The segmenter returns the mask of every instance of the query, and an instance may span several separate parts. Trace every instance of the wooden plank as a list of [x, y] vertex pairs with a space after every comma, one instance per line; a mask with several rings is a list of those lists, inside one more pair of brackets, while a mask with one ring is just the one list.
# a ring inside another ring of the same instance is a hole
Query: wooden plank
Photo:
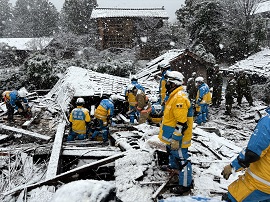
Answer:
[[95, 148], [91, 149], [93, 148], [75, 149], [77, 148], [65, 148], [62, 153], [62, 156], [70, 156], [87, 157], [91, 157], [104, 158], [115, 155], [121, 153], [120, 149], [118, 147], [117, 149], [119, 150], [112, 150], [109, 148], [104, 147], [102, 148], [98, 148], [100, 149]]
[[51, 137], [45, 135], [41, 135], [41, 134], [26, 130], [19, 128], [9, 126], [2, 124], [0, 124], [0, 129], [2, 129], [10, 131], [17, 133], [19, 133], [30, 136], [36, 138], [41, 139], [47, 141], [51, 139]]
[[57, 174], [59, 162], [59, 158], [61, 154], [62, 145], [63, 137], [65, 130], [65, 125], [66, 125], [64, 121], [63, 121], [58, 125], [57, 130], [55, 137], [53, 146], [52, 151], [49, 162], [45, 179], [49, 179], [55, 177]]
[[70, 178], [74, 175], [79, 173], [83, 173], [87, 172], [89, 175], [89, 171], [90, 173], [92, 168], [93, 169], [103, 165], [105, 165], [125, 156], [127, 154], [124, 152], [120, 154], [119, 154], [103, 159], [93, 162], [71, 170], [56, 176], [53, 178], [49, 179], [33, 184], [26, 185], [18, 187], [2, 194], [4, 196], [15, 194], [25, 189], [26, 189], [29, 191], [38, 187], [45, 185], [54, 185], [62, 181], [70, 182], [77, 179], [75, 178]]
[[27, 120], [27, 121], [23, 123], [22, 128], [24, 129], [28, 128], [28, 127], [38, 116], [41, 112], [40, 110], [36, 115], [29, 120]]

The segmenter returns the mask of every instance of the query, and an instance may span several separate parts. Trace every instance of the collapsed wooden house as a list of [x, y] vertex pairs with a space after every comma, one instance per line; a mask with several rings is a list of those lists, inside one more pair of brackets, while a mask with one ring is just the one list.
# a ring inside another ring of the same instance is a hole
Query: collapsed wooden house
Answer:
[[199, 76], [203, 76], [206, 82], [211, 77], [213, 70], [213, 62], [208, 60], [187, 49], [174, 49], [168, 51], [162, 55], [161, 55], [148, 63], [147, 62], [146, 68], [145, 68], [139, 73], [137, 75], [141, 80], [145, 80], [150, 78], [154, 78], [156, 76], [161, 74], [160, 70], [158, 70], [158, 65], [161, 64], [166, 66], [170, 65], [171, 69], [172, 70], [181, 72], [184, 76], [185, 78], [185, 82], [191, 77], [192, 73], [192, 72], [196, 72], [198, 77]]
[[152, 47], [141, 42], [140, 37], [144, 37], [140, 35], [142, 31], [146, 31], [146, 33], [148, 29], [148, 34], [162, 27], [163, 25], [163, 20], [168, 20], [168, 16], [164, 8], [144, 9], [138, 9], [116, 8], [96, 8], [92, 10], [91, 18], [96, 20], [100, 42], [97, 46], [100, 50], [111, 48], [131, 48], [140, 45], [140, 51], [139, 55], [141, 59], [147, 59], [152, 58], [158, 55], [159, 51], [156, 47]]

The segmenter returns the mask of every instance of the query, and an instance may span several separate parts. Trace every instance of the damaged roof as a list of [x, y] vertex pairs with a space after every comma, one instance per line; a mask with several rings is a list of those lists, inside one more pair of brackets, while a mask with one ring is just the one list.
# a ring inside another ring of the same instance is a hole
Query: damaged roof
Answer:
[[163, 9], [165, 8], [147, 8], [143, 9], [137, 8], [138, 9], [124, 8], [96, 8], [94, 9], [93, 10], [91, 16], [92, 19], [103, 18], [110, 18], [129, 17], [143, 17], [162, 18], [167, 19], [169, 18], [167, 12]]

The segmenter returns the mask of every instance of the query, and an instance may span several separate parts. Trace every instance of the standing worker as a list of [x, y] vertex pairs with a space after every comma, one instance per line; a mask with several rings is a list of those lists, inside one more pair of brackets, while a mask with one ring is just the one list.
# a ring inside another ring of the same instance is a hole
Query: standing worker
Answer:
[[228, 74], [227, 87], [226, 85], [225, 96], [225, 106], [226, 110], [224, 114], [227, 115], [231, 115], [232, 104], [234, 103], [234, 98], [236, 94], [236, 82], [234, 78], [234, 72], [233, 74], [232, 72]]
[[261, 201], [270, 201], [270, 135], [270, 109], [269, 107], [266, 109], [267, 115], [260, 119], [257, 124], [248, 142], [247, 146], [229, 165], [225, 166], [222, 172], [223, 177], [227, 180], [234, 171], [239, 171], [245, 169], [245, 174], [240, 176], [237, 180], [231, 183], [228, 188], [228, 193], [224, 195], [222, 199], [230, 202], [244, 201], [242, 202]]
[[211, 96], [210, 91], [208, 85], [204, 82], [204, 78], [202, 77], [197, 77], [195, 80], [197, 89], [198, 89], [195, 103], [197, 115], [196, 119], [196, 123], [199, 125], [203, 124], [201, 123], [206, 123], [208, 115], [208, 107], [211, 102]]
[[96, 129], [94, 133], [92, 135], [91, 140], [95, 140], [96, 137], [101, 131], [102, 135], [103, 143], [107, 142], [108, 140], [109, 130], [109, 126], [112, 122], [112, 118], [114, 114], [114, 102], [118, 99], [117, 95], [113, 94], [114, 95], [111, 95], [109, 99], [102, 99], [94, 114], [95, 118], [97, 118], [99, 122], [99, 129]]
[[166, 96], [166, 89], [165, 85], [166, 83], [165, 79], [165, 75], [167, 71], [171, 71], [170, 66], [171, 65], [159, 64], [157, 68], [157, 69], [161, 71], [161, 76], [159, 84], [159, 97], [158, 102], [162, 105], [164, 105], [164, 101]]
[[239, 76], [237, 80], [237, 95], [238, 93], [237, 101], [239, 106], [241, 106], [241, 103], [244, 95], [249, 104], [249, 106], [253, 106], [253, 100], [251, 94], [251, 88], [250, 90], [251, 83], [249, 78], [243, 70], [242, 69], [239, 73]]
[[136, 102], [134, 94], [132, 93], [130, 89], [127, 88], [131, 86], [131, 85], [136, 87], [138, 89], [142, 90], [144, 93], [145, 91], [144, 87], [140, 84], [139, 85], [138, 80], [136, 76], [132, 76], [131, 79], [131, 83], [126, 89], [124, 95], [125, 93], [125, 98], [126, 100], [129, 104], [129, 111], [130, 123], [134, 124], [135, 118], [135, 117], [139, 115], [137, 113], [136, 115], [136, 110], [135, 108]]
[[191, 102], [194, 102], [196, 98], [197, 90], [195, 83], [196, 73], [197, 72], [193, 72], [192, 75], [193, 76], [189, 78], [187, 82], [187, 85], [186, 90], [188, 94], [188, 96]]
[[136, 86], [129, 85], [128, 88], [129, 92], [133, 94], [135, 98], [135, 102], [136, 102], [134, 110], [137, 110], [135, 111], [139, 112], [139, 124], [145, 123], [149, 116], [149, 114], [151, 111], [151, 105], [148, 99], [148, 98], [145, 93], [141, 90], [136, 88]]
[[159, 139], [166, 144], [166, 148], [169, 155], [169, 166], [164, 166], [163, 170], [168, 170], [174, 169], [179, 172], [179, 185], [173, 188], [173, 192], [181, 195], [185, 193], [190, 191], [192, 187], [192, 168], [191, 163], [188, 159], [189, 157], [188, 152], [188, 148], [191, 144], [193, 121], [193, 110], [189, 100], [186, 94], [182, 85], [184, 79], [183, 75], [179, 72], [175, 71], [168, 71], [166, 74], [166, 87], [168, 94], [168, 99], [165, 104], [164, 116], [160, 128]]
[[3, 92], [2, 95], [7, 108], [7, 118], [9, 122], [14, 122], [14, 111], [16, 110], [22, 115], [26, 118], [31, 118], [31, 109], [28, 104], [28, 101], [26, 97], [27, 93], [26, 90], [22, 89], [18, 90], [10, 91], [7, 91]]
[[71, 129], [69, 134], [67, 138], [67, 141], [75, 141], [73, 140], [77, 137], [80, 140], [86, 139], [86, 136], [87, 126], [90, 122], [91, 120], [88, 109], [83, 107], [83, 106], [85, 103], [84, 99], [82, 98], [78, 98], [76, 101], [76, 103], [77, 107], [71, 111], [69, 118], [70, 123], [71, 125]]
[[212, 103], [213, 107], [219, 107], [221, 103], [222, 90], [223, 80], [222, 72], [220, 70], [218, 65], [217, 64], [214, 66], [214, 70], [212, 78], [213, 93], [212, 96]]

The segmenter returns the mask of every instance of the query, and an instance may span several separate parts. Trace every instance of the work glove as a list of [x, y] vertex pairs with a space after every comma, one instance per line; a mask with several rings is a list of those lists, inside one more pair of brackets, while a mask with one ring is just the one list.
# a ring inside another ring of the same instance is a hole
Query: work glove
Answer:
[[179, 148], [179, 141], [172, 139], [171, 142], [171, 150], [178, 150]]
[[229, 165], [225, 166], [222, 172], [221, 171], [221, 175], [223, 175], [223, 176], [227, 181], [228, 179], [232, 173], [232, 167], [230, 163]]

